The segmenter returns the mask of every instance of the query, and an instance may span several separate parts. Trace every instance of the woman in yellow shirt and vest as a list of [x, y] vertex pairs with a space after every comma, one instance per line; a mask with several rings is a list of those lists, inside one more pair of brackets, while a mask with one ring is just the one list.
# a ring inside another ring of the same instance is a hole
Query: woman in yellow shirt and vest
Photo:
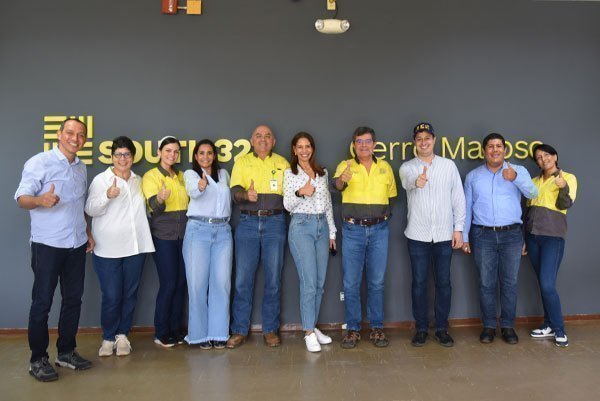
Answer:
[[151, 214], [150, 226], [153, 240], [156, 251], [153, 255], [159, 279], [159, 290], [157, 295], [154, 320], [155, 330], [155, 343], [164, 347], [171, 347], [178, 343], [183, 343], [185, 335], [182, 331], [181, 322], [186, 286], [186, 274], [182, 251], [183, 241], [187, 219], [186, 214], [189, 198], [186, 192], [183, 172], [179, 171], [175, 166], [178, 161], [180, 150], [180, 144], [178, 140], [170, 135], [160, 140], [158, 154], [160, 159], [158, 166], [148, 171], [143, 177], [142, 186]]
[[571, 207], [575, 201], [577, 189], [577, 181], [575, 175], [562, 171], [558, 166], [558, 153], [552, 146], [545, 144], [540, 144], [533, 148], [533, 156], [536, 163], [542, 171], [538, 177], [533, 178], [533, 182], [537, 186], [539, 193], [537, 198], [528, 200], [525, 218], [525, 238], [526, 250], [538, 278], [544, 309], [544, 321], [541, 327], [530, 332], [530, 336], [537, 339], [554, 338], [556, 346], [565, 347], [569, 345], [564, 325], [559, 295], [556, 289], [556, 281], [560, 264], [563, 256], [567, 229], [566, 210]]

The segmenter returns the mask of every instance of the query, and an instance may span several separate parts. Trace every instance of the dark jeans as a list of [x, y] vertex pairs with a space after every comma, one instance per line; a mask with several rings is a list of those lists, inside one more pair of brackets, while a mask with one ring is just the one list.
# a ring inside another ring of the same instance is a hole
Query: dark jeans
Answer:
[[433, 273], [435, 284], [435, 327], [436, 331], [448, 329], [448, 319], [451, 302], [451, 291], [450, 272], [452, 253], [451, 241], [447, 241], [435, 243], [431, 242], [425, 242], [408, 239], [408, 248], [412, 269], [412, 309], [414, 318], [416, 322], [416, 330], [427, 332], [429, 327], [428, 312], [428, 283], [429, 269], [433, 264]]
[[177, 335], [182, 329], [181, 324], [186, 288], [186, 277], [185, 266], [182, 251], [183, 240], [163, 240], [153, 236], [155, 248], [155, 252], [153, 256], [156, 266], [159, 279], [159, 289], [156, 300], [154, 321], [155, 329], [155, 336], [158, 338], [171, 335]]
[[559, 295], [556, 289], [556, 284], [558, 272], [564, 253], [565, 239], [558, 237], [547, 236], [530, 234], [526, 234], [526, 239], [527, 251], [531, 262], [538, 279], [544, 310], [544, 325], [550, 327], [555, 331], [564, 331], [564, 325]]
[[34, 362], [44, 357], [48, 357], [47, 350], [49, 344], [48, 325], [48, 316], [52, 305], [54, 293], [57, 285], [60, 281], [61, 304], [58, 328], [58, 338], [56, 344], [59, 354], [72, 351], [77, 347], [75, 338], [77, 333], [84, 287], [85, 267], [85, 245], [75, 248], [57, 248], [34, 242], [30, 245], [32, 256], [31, 265], [34, 275], [34, 281], [32, 291], [32, 302], [29, 315], [28, 336], [30, 348], [32, 352], [30, 361]]

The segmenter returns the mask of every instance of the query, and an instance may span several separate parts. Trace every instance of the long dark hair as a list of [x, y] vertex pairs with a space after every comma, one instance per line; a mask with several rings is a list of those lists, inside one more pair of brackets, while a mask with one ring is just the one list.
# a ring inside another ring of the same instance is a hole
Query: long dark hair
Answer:
[[192, 165], [192, 169], [202, 178], [204, 173], [201, 167], [196, 159], [196, 155], [201, 145], [207, 145], [211, 146], [214, 155], [214, 159], [211, 168], [211, 177], [215, 182], [219, 182], [219, 174], [220, 166], [218, 161], [218, 157], [217, 150], [215, 144], [211, 140], [207, 139], [203, 139], [196, 144], [193, 150]]
[[316, 175], [321, 176], [325, 175], [324, 169], [317, 163], [315, 159], [316, 149], [313, 137], [309, 133], [303, 132], [298, 132], [293, 138], [291, 144], [291, 163], [290, 163], [293, 174], [298, 175], [298, 158], [294, 151], [294, 148], [299, 140], [299, 139], [304, 138], [308, 140], [310, 144], [312, 149], [312, 153], [310, 158], [309, 163]]

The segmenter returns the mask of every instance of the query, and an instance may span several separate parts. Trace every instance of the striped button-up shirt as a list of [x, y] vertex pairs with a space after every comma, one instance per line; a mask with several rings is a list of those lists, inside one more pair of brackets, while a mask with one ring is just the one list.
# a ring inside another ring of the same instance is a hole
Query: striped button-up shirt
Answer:
[[[407, 218], [408, 222], [404, 233], [407, 238], [418, 241], [429, 242], [436, 242], [448, 241], [452, 239], [453, 231], [463, 231], [465, 219], [465, 198], [460, 175], [453, 161], [436, 155], [430, 163], [426, 163], [417, 157], [401, 165], [399, 172], [402, 185], [407, 192], [408, 210]], [[428, 180], [423, 188], [416, 187], [416, 181], [426, 165], [427, 167], [426, 175]]]

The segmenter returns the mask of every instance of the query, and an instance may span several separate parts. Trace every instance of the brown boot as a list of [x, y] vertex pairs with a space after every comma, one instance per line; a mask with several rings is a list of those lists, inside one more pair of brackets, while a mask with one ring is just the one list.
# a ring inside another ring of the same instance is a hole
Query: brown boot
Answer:
[[279, 336], [276, 332], [270, 332], [264, 334], [264, 340], [266, 345], [270, 347], [279, 347], [281, 344], [281, 340]]
[[226, 348], [231, 349], [232, 349], [236, 348], [240, 346], [244, 343], [246, 338], [244, 335], [238, 334], [232, 334], [228, 340], [226, 344]]

